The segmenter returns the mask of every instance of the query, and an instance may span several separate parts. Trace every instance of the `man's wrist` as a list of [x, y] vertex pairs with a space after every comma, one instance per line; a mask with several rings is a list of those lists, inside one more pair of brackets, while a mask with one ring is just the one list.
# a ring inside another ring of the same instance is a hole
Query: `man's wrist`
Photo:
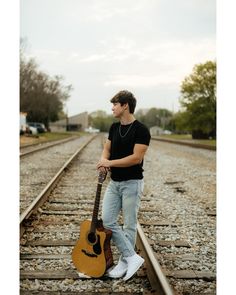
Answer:
[[114, 161], [115, 160], [110, 160], [109, 163], [109, 167], [113, 167]]

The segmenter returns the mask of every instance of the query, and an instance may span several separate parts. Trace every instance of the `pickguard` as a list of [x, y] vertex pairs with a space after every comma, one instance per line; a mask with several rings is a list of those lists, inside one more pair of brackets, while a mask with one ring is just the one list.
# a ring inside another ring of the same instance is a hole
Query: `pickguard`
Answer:
[[97, 241], [95, 245], [94, 243], [93, 249], [94, 253], [97, 253], [95, 254], [100, 255], [102, 252], [100, 241], [100, 235], [97, 235]]

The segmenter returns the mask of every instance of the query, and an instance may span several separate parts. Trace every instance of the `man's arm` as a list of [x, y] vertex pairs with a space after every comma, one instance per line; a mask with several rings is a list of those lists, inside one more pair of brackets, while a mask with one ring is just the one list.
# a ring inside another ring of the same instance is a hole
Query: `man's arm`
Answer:
[[101, 158], [97, 165], [97, 169], [99, 169], [99, 171], [108, 172], [106, 171], [110, 169], [109, 168], [99, 164], [104, 161], [109, 159], [110, 157], [111, 141], [108, 139], [107, 139], [104, 145], [104, 147], [102, 153]]
[[101, 159], [106, 159], [108, 160], [110, 156], [111, 142], [109, 139], [107, 139], [104, 145], [103, 152], [102, 151]]
[[[147, 150], [148, 146], [143, 144], [135, 144], [133, 152], [133, 154], [123, 158], [114, 160], [108, 160], [109, 158], [102, 157], [97, 166], [98, 168], [103, 167], [109, 168], [112, 167], [128, 167], [141, 163]], [[106, 153], [103, 154], [106, 155]]]

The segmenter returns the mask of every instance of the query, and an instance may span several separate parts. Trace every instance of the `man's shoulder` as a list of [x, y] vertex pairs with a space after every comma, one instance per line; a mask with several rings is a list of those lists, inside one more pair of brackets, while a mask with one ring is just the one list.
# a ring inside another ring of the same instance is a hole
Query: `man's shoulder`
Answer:
[[111, 128], [116, 128], [121, 124], [118, 122], [114, 122], [111, 124]]
[[145, 129], [149, 131], [149, 130], [146, 126], [146, 125], [141, 122], [137, 120], [136, 121], [136, 125], [138, 128]]
[[119, 122], [113, 122], [110, 127], [109, 133], [110, 132], [114, 132], [114, 130], [117, 130], [119, 126]]
[[137, 121], [136, 124], [137, 124], [136, 127], [137, 125], [136, 134], [136, 143], [142, 144], [149, 145], [151, 137], [149, 130], [145, 125], [146, 124], [144, 124], [139, 121]]

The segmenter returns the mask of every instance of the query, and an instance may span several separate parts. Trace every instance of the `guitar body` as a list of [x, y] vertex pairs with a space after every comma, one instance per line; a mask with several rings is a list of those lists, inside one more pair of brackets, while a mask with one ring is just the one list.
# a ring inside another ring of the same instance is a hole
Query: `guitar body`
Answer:
[[74, 264], [78, 271], [87, 275], [91, 277], [98, 278], [104, 275], [105, 271], [113, 265], [113, 260], [112, 253], [110, 247], [110, 241], [112, 232], [104, 228], [100, 219], [96, 223], [96, 232], [90, 232], [91, 226], [91, 220], [86, 220], [81, 223], [80, 228], [80, 237], [75, 246], [72, 252], [72, 260]]

